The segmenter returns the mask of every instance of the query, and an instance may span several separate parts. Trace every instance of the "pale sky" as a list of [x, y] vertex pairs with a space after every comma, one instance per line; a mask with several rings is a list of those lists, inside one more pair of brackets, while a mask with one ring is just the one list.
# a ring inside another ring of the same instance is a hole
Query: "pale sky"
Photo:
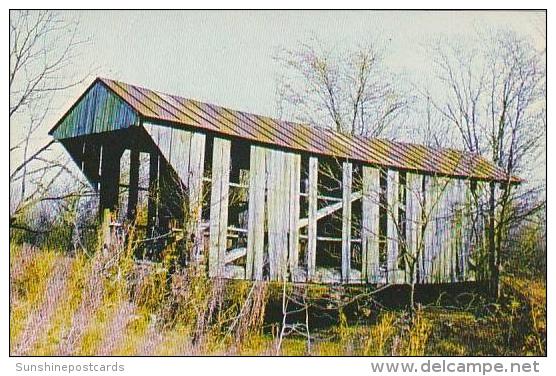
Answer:
[[407, 78], [406, 82], [418, 82], [431, 73], [430, 57], [426, 53], [424, 44], [440, 37], [448, 42], [485, 29], [510, 29], [531, 39], [540, 48], [544, 48], [545, 13], [507, 11], [467, 12], [350, 11], [74, 11], [65, 13], [66, 17], [79, 19], [80, 34], [91, 42], [81, 47], [81, 55], [75, 66], [76, 71], [86, 73], [93, 65], [95, 73], [81, 86], [67, 91], [59, 98], [57, 111], [53, 112], [35, 141], [44, 141], [48, 130], [96, 76], [111, 78], [169, 93], [269, 116], [276, 116], [275, 76], [279, 69], [272, 57], [278, 47], [295, 48], [299, 42], [314, 35], [329, 46], [341, 46], [374, 41], [384, 45], [386, 66], [392, 71]]
[[385, 43], [386, 65], [395, 73], [419, 76], [431, 66], [422, 44], [440, 36], [449, 40], [481, 28], [509, 28], [544, 44], [544, 38], [538, 30], [539, 24], [544, 25], [544, 14], [529, 12], [419, 12], [387, 11], [198, 11], [78, 11], [71, 15], [80, 18], [82, 34], [91, 38], [91, 43], [85, 47], [83, 62], [95, 65], [100, 75], [179, 95], [265, 115], [275, 116], [275, 74], [278, 68], [272, 57], [277, 47], [295, 48], [299, 41], [314, 35], [331, 46], [373, 41]]

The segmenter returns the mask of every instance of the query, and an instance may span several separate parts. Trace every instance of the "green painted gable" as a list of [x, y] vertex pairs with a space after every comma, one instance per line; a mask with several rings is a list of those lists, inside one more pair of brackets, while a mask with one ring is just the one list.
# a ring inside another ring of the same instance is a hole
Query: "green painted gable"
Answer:
[[139, 124], [139, 117], [136, 111], [102, 83], [97, 80], [64, 116], [50, 132], [53, 137], [59, 140], [68, 138], [123, 129]]

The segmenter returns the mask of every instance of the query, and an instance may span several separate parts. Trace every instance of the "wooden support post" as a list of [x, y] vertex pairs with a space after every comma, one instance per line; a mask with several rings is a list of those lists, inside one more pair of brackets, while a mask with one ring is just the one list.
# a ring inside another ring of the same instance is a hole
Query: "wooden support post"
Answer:
[[343, 162], [342, 187], [343, 196], [342, 217], [342, 247], [341, 270], [342, 283], [349, 283], [350, 279], [351, 259], [351, 206], [352, 184], [352, 164], [349, 162]]
[[398, 171], [392, 170], [388, 170], [387, 175], [387, 283], [398, 283], [398, 248], [399, 244], [398, 229], [399, 197], [399, 176]]
[[250, 158], [249, 207], [247, 248], [246, 263], [246, 279], [263, 280], [263, 275], [264, 238], [265, 202], [266, 176], [265, 173], [265, 149], [259, 146], [251, 145]]
[[317, 220], [316, 216], [318, 207], [318, 201], [317, 197], [318, 193], [318, 157], [309, 157], [309, 164], [308, 189], [308, 240], [307, 247], [308, 281], [313, 281], [316, 271], [316, 256], [317, 234]]
[[130, 152], [129, 182], [129, 191], [127, 213], [127, 218], [132, 221], [135, 217], [137, 209], [138, 197], [139, 173], [139, 160], [140, 152], [136, 149], [132, 149]]
[[379, 233], [380, 181], [379, 170], [368, 166], [363, 166], [362, 173], [362, 224], [361, 231], [362, 253], [362, 279], [370, 283], [378, 283], [380, 278], [379, 263]]
[[210, 231], [209, 266], [209, 277], [224, 276], [224, 263], [225, 253], [227, 246], [227, 234], [228, 212], [230, 160], [230, 149], [231, 143], [229, 140], [215, 137], [213, 147], [212, 170], [211, 200], [210, 207]]

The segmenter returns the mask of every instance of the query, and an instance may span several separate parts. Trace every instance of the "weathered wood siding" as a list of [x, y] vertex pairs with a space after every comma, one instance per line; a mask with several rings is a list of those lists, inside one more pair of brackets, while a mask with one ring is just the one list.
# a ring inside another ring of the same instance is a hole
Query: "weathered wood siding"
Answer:
[[[420, 146], [371, 140], [362, 149], [358, 145], [363, 139], [246, 114], [105, 79], [97, 79], [70, 109], [49, 133], [65, 147], [100, 197], [101, 212], [107, 211], [111, 219], [132, 221], [137, 215], [137, 208], [148, 199], [147, 234], [154, 246], [153, 255], [166, 245], [170, 235], [186, 239], [191, 257], [179, 260], [204, 262], [207, 249], [209, 275], [233, 278], [264, 279], [340, 283], [407, 283], [416, 279], [421, 283], [444, 283], [487, 279], [498, 258], [493, 258], [496, 240], [494, 229], [498, 209], [495, 203], [499, 194], [496, 184], [505, 182], [506, 175], [502, 170], [482, 159], [454, 151], [440, 151]], [[203, 183], [210, 179], [210, 219], [203, 224]], [[304, 175], [308, 171], [304, 192], [300, 192], [302, 155]], [[184, 192], [173, 192], [183, 188], [187, 194], [185, 203], [178, 200]], [[185, 218], [186, 222], [180, 230], [174, 226]], [[213, 161], [205, 169], [205, 154]], [[148, 174], [147, 183], [140, 185], [141, 177]], [[361, 243], [361, 261], [356, 251]], [[203, 177], [203, 171], [210, 171], [212, 176]], [[203, 240], [208, 226], [208, 243]], [[509, 177], [513, 184], [520, 180]], [[249, 156], [249, 176], [246, 163]]]
[[387, 219], [387, 283], [399, 283], [399, 277], [398, 261], [399, 242], [398, 214], [399, 206], [399, 176], [398, 171], [392, 170], [388, 170], [387, 175]]
[[52, 134], [57, 139], [71, 138], [91, 134], [113, 131], [127, 128], [139, 124], [139, 118], [136, 112], [126, 103], [103, 84], [98, 82], [89, 89], [64, 117]]
[[308, 235], [307, 244], [307, 253], [308, 275], [307, 279], [311, 282], [314, 278], [316, 273], [317, 234], [317, 224], [318, 194], [318, 158], [314, 157], [309, 157], [309, 164], [308, 189], [308, 226], [307, 231]]
[[288, 208], [289, 216], [289, 241], [288, 246], [289, 258], [289, 269], [292, 281], [299, 282], [304, 281], [304, 274], [300, 267], [299, 253], [300, 249], [300, 228], [299, 224], [300, 220], [300, 201], [301, 167], [301, 155], [294, 153], [288, 153], [287, 157], [289, 161], [285, 172], [290, 174], [289, 181], [290, 179]]
[[[206, 134], [147, 122], [143, 126], [157, 148], [150, 150], [148, 219], [147, 228], [165, 227], [167, 214], [159, 202], [172, 193], [160, 193], [159, 178], [169, 176], [167, 168], [172, 168], [188, 194], [189, 220], [188, 229], [195, 240], [191, 249], [193, 256], [201, 256], [207, 247], [209, 275], [213, 277], [282, 280], [300, 282], [398, 284], [415, 281], [419, 283], [446, 283], [487, 278], [489, 209], [488, 184], [386, 169], [386, 190], [381, 189], [380, 167], [362, 165], [360, 185], [351, 162], [343, 160], [334, 179], [341, 181], [342, 197], [327, 197], [323, 174], [319, 182], [319, 156], [308, 156], [306, 192], [301, 193], [301, 154], [257, 145], [250, 145], [248, 175], [244, 173], [245, 194], [248, 199], [247, 228], [230, 228], [228, 222], [232, 140], [215, 137], [212, 146], [209, 234], [208, 245], [203, 242], [202, 226], [203, 182]], [[102, 208], [116, 208], [118, 200], [118, 183], [129, 187], [125, 217], [131, 219], [135, 214], [139, 197], [140, 150], [131, 148], [124, 156], [123, 165], [129, 166], [124, 179], [119, 179], [118, 161], [124, 149], [108, 143], [83, 141], [68, 145], [92, 185], [99, 188]], [[337, 266], [325, 267], [318, 262], [321, 244], [337, 244], [340, 255]], [[341, 238], [317, 235], [317, 223], [328, 221], [332, 215], [340, 215]], [[353, 243], [361, 241], [361, 270], [352, 267]], [[247, 234], [247, 244], [229, 250], [236, 240], [239, 229]], [[354, 216], [360, 217], [360, 239], [353, 239]], [[301, 218], [300, 196], [306, 197], [307, 215]], [[385, 253], [381, 257], [379, 239], [385, 237]], [[386, 228], [381, 228], [381, 209], [386, 212]], [[355, 191], [353, 186], [361, 186], [363, 191]], [[203, 257], [194, 257], [190, 260], [203, 261]], [[361, 207], [361, 213], [354, 212], [354, 207]], [[352, 204], [361, 199], [361, 206]], [[300, 249], [300, 244], [306, 244], [305, 250]], [[385, 200], [386, 208], [380, 209]]]
[[175, 128], [149, 123], [145, 123], [144, 128], [157, 146], [162, 155], [176, 173], [186, 190], [189, 210], [187, 219], [188, 227], [188, 237], [193, 236], [193, 256], [197, 258], [201, 255], [203, 243], [201, 228], [201, 219], [203, 198], [202, 187], [204, 166], [205, 146], [205, 141], [206, 137], [203, 133], [188, 131], [184, 129]]
[[288, 266], [290, 275], [297, 274], [299, 239], [299, 200], [300, 158], [298, 154], [268, 149], [266, 155], [267, 204], [268, 247], [269, 275], [271, 280], [282, 280], [288, 278]]
[[224, 259], [227, 246], [228, 211], [229, 189], [230, 157], [230, 140], [215, 137], [213, 145], [212, 168], [212, 175], [210, 210], [210, 226], [209, 265], [209, 276], [223, 276], [225, 271], [224, 267], [225, 263]]
[[351, 235], [352, 219], [352, 188], [353, 168], [351, 163], [347, 162], [343, 162], [342, 167], [342, 190], [343, 194], [342, 199], [342, 242], [341, 265], [341, 279], [343, 283], [350, 283], [351, 259], [351, 243], [352, 239]]
[[414, 281], [419, 282], [417, 277], [422, 275], [423, 271], [423, 257], [424, 245], [422, 237], [422, 230], [424, 197], [422, 188], [424, 176], [412, 173], [407, 173], [406, 178], [406, 237], [405, 241], [406, 251], [408, 254], [406, 268], [405, 281], [410, 282]]
[[269, 276], [271, 280], [281, 280], [285, 278], [287, 270], [287, 261], [289, 212], [287, 208], [289, 197], [289, 188], [290, 190], [289, 176], [286, 172], [286, 153], [281, 151], [268, 149], [266, 161], [267, 191], [267, 207], [268, 245]]
[[367, 166], [363, 166], [362, 171], [362, 187], [363, 191], [362, 202], [362, 225], [361, 230], [362, 252], [362, 279], [370, 283], [376, 283], [380, 282], [379, 245], [379, 219], [380, 197], [380, 170]]
[[263, 265], [264, 251], [265, 229], [265, 203], [266, 181], [266, 172], [265, 168], [266, 152], [264, 148], [253, 145], [250, 151], [250, 166], [249, 195], [248, 232], [246, 262], [246, 278], [250, 279], [259, 280], [263, 280]]

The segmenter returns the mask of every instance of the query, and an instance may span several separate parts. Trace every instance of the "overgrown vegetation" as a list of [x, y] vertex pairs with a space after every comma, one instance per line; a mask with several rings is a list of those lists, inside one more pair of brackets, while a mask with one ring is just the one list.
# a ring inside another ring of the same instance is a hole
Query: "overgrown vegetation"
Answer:
[[[299, 287], [274, 283], [209, 279], [201, 268], [192, 266], [176, 269], [170, 274], [170, 260], [166, 259], [159, 263], [139, 262], [133, 258], [134, 242], [131, 238], [105, 250], [97, 249], [95, 236], [89, 235], [89, 244], [68, 254], [66, 246], [72, 239], [42, 240], [39, 247], [30, 245], [20, 230], [12, 230], [12, 244], [10, 250], [10, 285], [11, 299], [10, 322], [10, 349], [12, 354], [43, 355], [202, 355], [362, 355], [369, 356], [392, 355], [408, 356], [429, 355], [543, 355], [546, 351], [546, 293], [544, 280], [527, 276], [506, 275], [503, 279], [502, 297], [495, 304], [477, 296], [455, 306], [434, 304], [419, 307], [412, 318], [407, 310], [382, 307], [373, 301], [373, 295], [363, 295], [345, 302], [328, 287], [314, 286], [304, 288], [310, 314], [307, 331], [293, 330], [281, 337], [282, 327], [285, 322], [292, 327], [306, 321], [305, 313], [289, 316], [284, 320], [279, 308], [284, 290], [289, 297]], [[54, 230], [55, 224], [49, 234], [60, 237], [73, 231]], [[511, 269], [516, 255], [508, 261], [507, 270]], [[56, 226], [68, 226], [62, 219]], [[324, 300], [330, 307], [324, 307], [319, 302]], [[172, 256], [174, 249], [164, 253]]]

